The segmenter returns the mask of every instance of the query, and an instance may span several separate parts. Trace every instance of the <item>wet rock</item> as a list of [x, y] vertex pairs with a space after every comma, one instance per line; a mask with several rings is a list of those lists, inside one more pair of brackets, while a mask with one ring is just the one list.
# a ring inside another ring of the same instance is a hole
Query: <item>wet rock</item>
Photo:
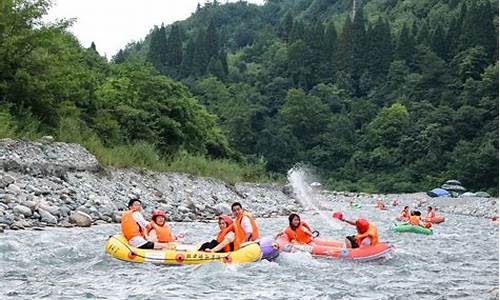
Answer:
[[92, 217], [86, 213], [85, 213], [81, 211], [76, 211], [70, 215], [69, 220], [72, 223], [78, 225], [76, 226], [85, 227], [89, 227], [92, 223]]
[[57, 218], [51, 214], [51, 213], [40, 208], [38, 208], [38, 212], [40, 215], [40, 217], [41, 221], [47, 223], [48, 225], [51, 224], [57, 224]]

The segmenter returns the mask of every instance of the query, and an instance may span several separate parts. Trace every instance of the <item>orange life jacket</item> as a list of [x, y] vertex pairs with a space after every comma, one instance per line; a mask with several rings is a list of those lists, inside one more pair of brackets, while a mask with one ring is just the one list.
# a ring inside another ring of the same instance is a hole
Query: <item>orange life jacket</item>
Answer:
[[361, 234], [356, 234], [355, 238], [356, 242], [360, 247], [361, 245], [363, 240], [367, 237], [369, 237], [371, 240], [370, 246], [372, 246], [378, 244], [378, 231], [375, 225], [370, 223], [369, 226], [368, 230], [365, 233]]
[[252, 228], [252, 233], [250, 237], [249, 236], [249, 241], [254, 241], [258, 239], [259, 237], [259, 231], [255, 221], [251, 215], [251, 214], [245, 211], [241, 214], [241, 215], [237, 217], [234, 223], [233, 222], [236, 238], [241, 242], [246, 242], [245, 237], [246, 237], [246, 233], [243, 228], [242, 229], [241, 223], [243, 216], [247, 216], [249, 218]]
[[135, 220], [132, 214], [137, 210], [129, 210], [123, 213], [121, 220], [121, 227], [122, 233], [127, 240], [128, 241], [137, 236], [140, 236], [145, 237], [143, 230]]
[[173, 242], [175, 241], [175, 237], [173, 236], [169, 227], [166, 223], [162, 226], [160, 226], [153, 221], [152, 221], [148, 224], [147, 229], [148, 236], [153, 229], [155, 230], [158, 241], [159, 242], [166, 243]]
[[418, 216], [411, 216], [409, 220], [409, 223], [413, 225], [419, 225], [420, 223], [420, 217]]
[[[219, 244], [223, 241], [226, 235], [230, 232], [235, 232], [234, 225], [230, 225], [223, 230], [219, 232], [216, 239]], [[240, 244], [235, 234], [235, 237], [232, 243], [227, 244], [222, 250], [225, 252], [229, 252], [239, 250]]]
[[285, 229], [285, 233], [288, 237], [290, 241], [295, 240], [300, 243], [303, 244], [308, 244], [312, 241], [312, 237], [305, 232], [304, 227], [311, 232], [312, 232], [311, 228], [310, 227], [307, 223], [303, 222], [301, 222], [298, 227], [294, 230], [289, 226]]

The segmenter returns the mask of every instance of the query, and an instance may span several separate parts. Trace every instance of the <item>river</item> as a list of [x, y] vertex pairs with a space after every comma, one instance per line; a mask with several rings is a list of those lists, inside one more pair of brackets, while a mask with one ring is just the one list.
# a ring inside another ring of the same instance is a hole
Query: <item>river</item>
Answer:
[[[486, 219], [445, 214], [447, 219], [445, 223], [433, 226], [434, 234], [429, 236], [409, 233], [394, 233], [389, 229], [400, 208], [392, 208], [388, 211], [382, 211], [369, 207], [355, 210], [337, 206], [348, 217], [364, 216], [378, 225], [381, 240], [394, 244], [397, 249], [392, 258], [387, 260], [361, 263], [311, 257], [305, 253], [283, 254], [274, 262], [265, 261], [242, 265], [210, 264], [206, 265], [170, 267], [150, 264], [136, 264], [119, 261], [104, 254], [104, 245], [107, 237], [118, 232], [119, 225], [101, 225], [88, 228], [48, 228], [43, 231], [7, 231], [0, 235], [0, 299], [242, 299], [498, 299], [499, 269], [498, 226]], [[334, 226], [313, 212], [303, 214], [303, 219], [321, 232], [321, 237], [338, 239], [355, 231], [354, 227], [339, 222]], [[202, 242], [215, 234], [216, 223], [171, 223], [173, 231], [186, 233], [185, 241]], [[273, 235], [287, 225], [287, 217], [257, 220], [263, 235]]]

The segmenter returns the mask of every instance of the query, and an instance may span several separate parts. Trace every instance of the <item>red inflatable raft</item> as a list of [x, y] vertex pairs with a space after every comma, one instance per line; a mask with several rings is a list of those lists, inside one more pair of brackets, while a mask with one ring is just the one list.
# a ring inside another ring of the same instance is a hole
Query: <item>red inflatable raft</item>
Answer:
[[437, 215], [431, 218], [425, 218], [425, 221], [428, 222], [432, 223], [437, 224], [441, 223], [445, 221], [445, 217], [440, 215]]
[[310, 253], [314, 256], [338, 258], [347, 260], [368, 261], [389, 257], [394, 250], [394, 247], [385, 243], [379, 243], [374, 246], [353, 249], [349, 248], [345, 248], [344, 242], [340, 241], [332, 241], [315, 239], [309, 244], [291, 244], [286, 235], [280, 235], [276, 240], [279, 245], [279, 250], [283, 252], [297, 252], [301, 251]]

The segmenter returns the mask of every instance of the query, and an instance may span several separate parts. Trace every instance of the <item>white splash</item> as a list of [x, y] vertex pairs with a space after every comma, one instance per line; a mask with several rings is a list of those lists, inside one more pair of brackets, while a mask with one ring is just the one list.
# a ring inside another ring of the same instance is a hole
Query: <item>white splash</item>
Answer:
[[318, 184], [313, 184], [313, 186], [309, 183], [316, 183], [319, 181], [314, 180], [314, 176], [308, 168], [297, 162], [287, 173], [288, 180], [292, 186], [296, 198], [305, 210], [314, 210], [324, 221], [327, 224], [332, 228], [338, 229], [342, 226], [333, 220], [329, 212], [322, 211], [319, 209], [320, 203], [318, 195], [319, 193], [319, 188]]

